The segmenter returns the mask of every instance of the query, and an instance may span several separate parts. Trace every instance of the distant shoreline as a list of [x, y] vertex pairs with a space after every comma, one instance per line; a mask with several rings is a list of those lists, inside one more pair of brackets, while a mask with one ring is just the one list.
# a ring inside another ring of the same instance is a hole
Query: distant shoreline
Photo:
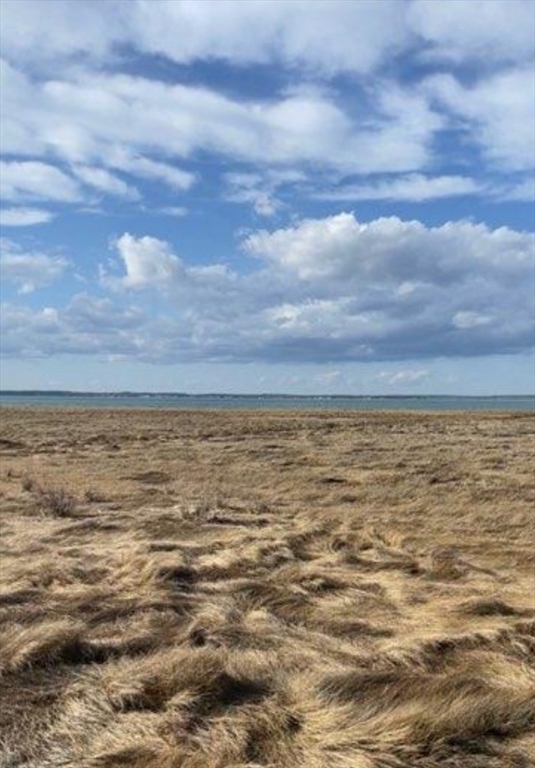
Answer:
[[119, 392], [104, 393], [63, 391], [44, 391], [32, 390], [24, 391], [4, 390], [0, 395], [0, 408], [20, 407], [68, 409], [68, 408], [154, 410], [192, 410], [259, 411], [364, 411], [429, 411], [433, 412], [450, 411], [484, 411], [535, 412], [535, 397], [530, 395], [490, 396], [412, 395], [324, 395], [252, 394], [241, 395], [221, 393], [207, 394]]
[[156, 392], [120, 390], [102, 391], [52, 390], [21, 390], [7, 389], [0, 391], [0, 398], [4, 396], [16, 396], [33, 397], [37, 396], [58, 397], [155, 397], [176, 398], [279, 398], [302, 399], [320, 398], [325, 399], [419, 399], [519, 399], [535, 399], [535, 394], [474, 395], [426, 394], [301, 394], [265, 392], [259, 393], [231, 393], [209, 392], [198, 393], [178, 392]]

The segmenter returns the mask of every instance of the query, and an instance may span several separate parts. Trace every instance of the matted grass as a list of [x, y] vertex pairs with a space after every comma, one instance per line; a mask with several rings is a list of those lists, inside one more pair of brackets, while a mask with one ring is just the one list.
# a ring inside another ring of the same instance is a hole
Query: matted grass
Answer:
[[0, 420], [2, 532], [0, 610], [0, 765], [6, 768], [438, 768], [527, 768], [535, 763], [534, 417], [526, 414], [260, 413], [3, 409]]

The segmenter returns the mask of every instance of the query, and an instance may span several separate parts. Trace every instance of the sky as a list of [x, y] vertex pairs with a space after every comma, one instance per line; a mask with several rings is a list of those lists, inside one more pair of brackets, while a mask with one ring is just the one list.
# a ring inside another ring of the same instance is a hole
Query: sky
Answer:
[[534, 325], [535, 1], [524, 0], [1, 0], [0, 183], [2, 342], [1, 387], [12, 389], [44, 389], [331, 394], [528, 394], [535, 390]]

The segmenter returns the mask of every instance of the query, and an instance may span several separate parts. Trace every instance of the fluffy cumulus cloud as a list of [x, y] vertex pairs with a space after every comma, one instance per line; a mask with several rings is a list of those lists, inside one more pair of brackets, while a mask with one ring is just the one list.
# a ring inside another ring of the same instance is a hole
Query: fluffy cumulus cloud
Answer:
[[532, 263], [533, 237], [503, 227], [492, 231], [484, 225], [467, 222], [450, 222], [438, 227], [427, 227], [419, 221], [403, 221], [396, 217], [382, 218], [362, 224], [351, 213], [343, 213], [324, 219], [303, 221], [290, 228], [270, 232], [265, 230], [250, 235], [244, 243], [247, 251], [293, 273], [302, 281], [330, 280], [356, 283], [405, 284], [409, 281], [445, 286], [461, 281], [474, 272], [507, 276], [528, 273]]
[[[459, 220], [436, 228], [392, 217], [361, 223], [350, 213], [321, 219], [300, 221], [290, 228], [252, 233], [242, 243], [257, 267], [240, 275], [219, 262], [197, 267], [185, 263], [168, 243], [152, 237], [123, 234], [116, 242], [116, 271], [103, 276], [102, 287], [111, 292], [104, 302], [87, 297], [58, 311], [57, 324], [47, 324], [56, 350], [61, 348], [61, 339], [69, 339], [65, 351], [74, 349], [79, 338], [79, 351], [119, 352], [146, 360], [166, 362], [189, 360], [338, 362], [393, 360], [519, 352], [533, 344], [533, 236], [503, 227], [496, 229]], [[131, 304], [142, 295], [157, 297], [158, 312], [143, 321]], [[414, 381], [424, 375], [410, 369], [405, 381]], [[135, 324], [135, 332], [124, 323], [125, 316]], [[46, 351], [47, 332], [39, 332]], [[43, 323], [39, 312], [31, 322]]]
[[168, 321], [189, 330], [188, 349], [197, 353], [242, 359], [364, 360], [395, 359], [490, 352], [512, 352], [531, 346], [533, 338], [533, 236], [503, 227], [497, 229], [462, 221], [433, 227], [392, 217], [361, 223], [351, 214], [341, 214], [323, 219], [300, 221], [290, 228], [252, 233], [243, 241], [243, 249], [258, 261], [257, 271], [241, 276], [233, 273], [224, 266], [215, 264], [202, 268], [185, 266], [166, 244], [151, 238], [122, 237], [117, 246], [126, 269], [123, 286], [136, 288], [141, 285], [162, 291], [168, 304]]
[[177, 279], [181, 270], [181, 263], [179, 258], [173, 254], [168, 244], [151, 237], [136, 238], [125, 232], [117, 241], [117, 250], [124, 263], [126, 274], [121, 282], [124, 287], [136, 289], [151, 286], [158, 286], [165, 287]]
[[495, 230], [465, 222], [449, 223], [436, 229], [390, 217], [361, 225], [351, 214], [342, 214], [322, 220], [301, 222], [290, 229], [252, 234], [244, 244], [249, 251], [288, 276], [289, 281], [297, 278], [307, 294], [306, 301], [287, 303], [269, 311], [270, 326], [278, 329], [276, 345], [287, 343], [293, 354], [298, 354], [300, 339], [304, 353], [323, 347], [326, 355], [338, 355], [340, 359], [389, 359], [513, 351], [531, 347], [533, 339], [533, 237], [503, 228]]

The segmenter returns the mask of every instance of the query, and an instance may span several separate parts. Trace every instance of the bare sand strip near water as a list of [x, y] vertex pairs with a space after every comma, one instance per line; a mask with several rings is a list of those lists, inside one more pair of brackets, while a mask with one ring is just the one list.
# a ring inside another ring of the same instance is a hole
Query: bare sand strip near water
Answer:
[[0, 593], [0, 766], [10, 768], [469, 768], [527, 768], [535, 764], [534, 415], [517, 413], [226, 412], [62, 410], [9, 408], [0, 413], [1, 588]]

